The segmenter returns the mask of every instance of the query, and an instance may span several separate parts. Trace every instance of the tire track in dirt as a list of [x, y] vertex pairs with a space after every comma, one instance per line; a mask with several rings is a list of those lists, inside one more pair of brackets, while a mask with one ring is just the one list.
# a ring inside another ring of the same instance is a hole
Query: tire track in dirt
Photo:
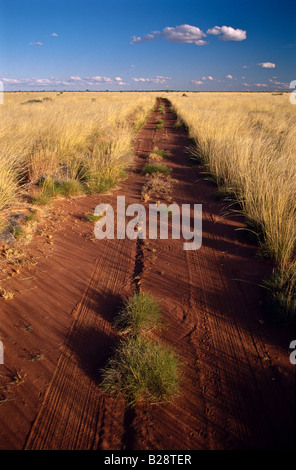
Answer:
[[[118, 339], [112, 327], [112, 321], [115, 311], [128, 294], [137, 276], [141, 275], [141, 246], [137, 240], [100, 240], [100, 256], [95, 261], [95, 267], [90, 282], [74, 315], [75, 319], [70, 330], [55, 371], [54, 375], [45, 395], [42, 405], [29, 434], [24, 449], [61, 449], [65, 450], [76, 449], [118, 448], [131, 445], [133, 432], [132, 425], [133, 418], [123, 403], [116, 403], [102, 393], [99, 384], [99, 369], [103, 367], [112, 347]], [[138, 183], [135, 175], [142, 165], [141, 156], [152, 150], [155, 131], [154, 115], [152, 113], [145, 127], [145, 135], [149, 137], [142, 140], [140, 131], [135, 150], [137, 156], [130, 180], [126, 203], [134, 202], [134, 195], [138, 196]], [[113, 202], [118, 193], [114, 193]]]
[[95, 433], [98, 428], [102, 434], [106, 434], [104, 422], [104, 417], [111, 405], [105, 397], [99, 398], [101, 394], [97, 376], [99, 368], [103, 366], [106, 357], [115, 338], [111, 323], [113, 314], [118, 302], [118, 293], [129, 287], [132, 277], [132, 268], [127, 261], [134, 256], [134, 243], [124, 243], [120, 240], [112, 249], [105, 249], [103, 254], [96, 260], [94, 272], [91, 281], [75, 314], [75, 319], [73, 324], [53, 378], [43, 402], [42, 408], [33, 426], [25, 447], [27, 449], [87, 449], [92, 448], [94, 441], [100, 442], [100, 438]]
[[[265, 313], [262, 304], [263, 293], [259, 285], [270, 268], [268, 264], [255, 258], [256, 249], [243, 237], [237, 238], [233, 229], [243, 226], [240, 220], [220, 216], [222, 205], [214, 200], [214, 191], [189, 164], [185, 149], [187, 144], [184, 130], [177, 132], [174, 128], [174, 119], [166, 102], [165, 129], [162, 136], [154, 143], [160, 148], [169, 149], [172, 153], [171, 165], [176, 182], [173, 191], [174, 201], [178, 203], [203, 203], [203, 245], [200, 250], [183, 252], [181, 242], [164, 240], [148, 241], [158, 255], [154, 267], [146, 260], [142, 287], [160, 298], [169, 327], [162, 337], [165, 342], [174, 346], [184, 363], [183, 388], [183, 401], [179, 399], [168, 405], [152, 408], [138, 407], [135, 426], [139, 435], [135, 445], [139, 448], [178, 449], [292, 449], [295, 444], [295, 380], [288, 361], [288, 341], [285, 349], [280, 347], [274, 330], [267, 333], [268, 326], [262, 328], [261, 323]], [[278, 357], [286, 365], [280, 367]], [[269, 350], [272, 343], [273, 353]]]

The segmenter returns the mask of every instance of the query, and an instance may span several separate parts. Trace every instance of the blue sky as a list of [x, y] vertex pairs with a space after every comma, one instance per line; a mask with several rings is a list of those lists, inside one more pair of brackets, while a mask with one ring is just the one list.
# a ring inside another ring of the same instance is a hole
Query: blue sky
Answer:
[[292, 2], [285, 0], [248, 0], [207, 0], [0, 0], [1, 13], [0, 24], [0, 78], [6, 90], [134, 90], [169, 89], [173, 90], [216, 91], [261, 91], [288, 90], [290, 81], [296, 80], [296, 30]]

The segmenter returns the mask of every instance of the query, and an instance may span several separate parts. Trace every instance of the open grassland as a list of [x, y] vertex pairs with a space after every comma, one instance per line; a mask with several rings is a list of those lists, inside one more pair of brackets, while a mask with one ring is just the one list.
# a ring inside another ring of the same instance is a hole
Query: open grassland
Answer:
[[248, 228], [257, 236], [261, 254], [275, 260], [275, 269], [272, 280], [266, 285], [273, 297], [281, 306], [286, 315], [295, 317], [296, 307], [296, 226], [295, 222], [296, 206], [296, 106], [291, 106], [288, 94], [276, 95], [265, 93], [188, 93], [186, 97], [171, 92], [168, 96], [178, 117], [178, 125], [185, 124], [193, 141], [192, 154], [196, 159], [201, 160], [206, 170], [216, 182], [221, 193], [232, 199], [239, 201], [242, 211], [246, 218]]
[[[187, 93], [186, 98], [180, 93], [164, 93], [170, 101], [177, 116], [176, 128], [185, 124], [188, 129], [192, 144], [190, 151], [193, 158], [203, 163], [204, 171], [218, 184], [219, 194], [233, 202], [238, 201], [250, 232], [257, 237], [261, 255], [273, 259], [275, 267], [272, 278], [264, 285], [287, 318], [295, 318], [296, 304], [296, 227], [295, 223], [296, 203], [296, 106], [291, 105], [287, 94], [251, 93]], [[11, 223], [11, 207], [20, 204], [45, 205], [54, 197], [104, 192], [113, 187], [125, 174], [133, 159], [133, 139], [154, 105], [158, 93], [133, 92], [129, 93], [111, 92], [50, 92], [30, 93], [5, 93], [4, 103], [0, 108], [0, 232], [9, 232], [15, 238], [22, 236], [22, 230], [15, 222]], [[147, 162], [145, 173], [154, 173], [153, 184], [161, 182], [165, 172], [170, 171], [161, 160], [163, 156], [154, 154]], [[149, 200], [148, 188], [143, 198]], [[164, 108], [160, 105], [158, 111], [162, 115]], [[34, 213], [29, 212], [25, 217], [34, 217]]]
[[130, 164], [133, 158], [132, 143], [134, 135], [144, 122], [155, 101], [155, 93], [107, 93], [99, 92], [39, 93], [5, 93], [4, 103], [0, 108], [0, 210], [18, 201], [20, 195], [34, 185], [39, 187], [34, 203], [46, 203], [53, 196], [61, 194], [76, 194], [84, 192], [100, 192], [114, 185]]

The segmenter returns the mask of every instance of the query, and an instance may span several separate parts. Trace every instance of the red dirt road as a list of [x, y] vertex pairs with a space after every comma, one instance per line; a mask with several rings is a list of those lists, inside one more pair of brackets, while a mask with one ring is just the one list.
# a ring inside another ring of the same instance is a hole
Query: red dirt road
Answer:
[[[191, 166], [186, 149], [188, 142], [185, 130], [174, 128], [175, 118], [165, 100], [166, 111], [164, 117], [155, 110], [139, 134], [135, 146], [135, 164], [128, 177], [112, 194], [56, 202], [54, 215], [48, 216], [41, 235], [36, 235], [26, 252], [32, 261], [7, 281], [6, 288], [20, 293], [12, 300], [1, 303], [1, 338], [5, 347], [5, 365], [0, 365], [0, 449], [81, 449], [216, 450], [257, 449], [278, 450], [295, 448], [295, 367], [289, 361], [289, 345], [294, 335], [269, 326], [266, 320], [262, 279], [271, 273], [271, 263], [256, 258], [256, 248], [238, 228], [243, 227], [243, 219], [235, 215], [225, 215], [226, 204], [215, 200], [215, 187], [203, 179], [197, 167]], [[161, 302], [166, 329], [158, 333], [158, 340], [170, 345], [179, 355], [184, 365], [180, 395], [169, 404], [154, 406], [139, 403], [131, 411], [122, 400], [116, 401], [104, 394], [100, 386], [99, 370], [106, 362], [119, 338], [111, 323], [119, 306], [135, 289], [135, 276], [140, 276], [142, 290], [152, 294]], [[84, 215], [102, 201], [116, 206], [116, 195], [126, 195], [126, 205], [141, 202], [141, 190], [147, 178], [139, 172], [145, 163], [144, 157], [155, 147], [170, 151], [170, 158], [165, 162], [171, 167], [174, 180], [172, 195], [176, 204], [203, 204], [203, 246], [197, 251], [183, 251], [183, 240], [148, 240], [141, 243], [134, 240], [96, 240], [92, 235], [93, 226], [84, 220]], [[155, 129], [156, 121], [161, 117], [165, 121], [163, 129]], [[15, 377], [17, 370], [25, 380], [17, 385]]]

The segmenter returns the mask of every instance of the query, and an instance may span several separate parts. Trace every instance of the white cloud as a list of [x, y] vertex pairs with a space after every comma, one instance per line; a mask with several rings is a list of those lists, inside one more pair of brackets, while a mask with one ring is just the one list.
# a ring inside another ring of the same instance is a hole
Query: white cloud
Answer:
[[246, 31], [241, 29], [235, 29], [230, 26], [226, 26], [218, 27], [220, 26], [216, 26], [207, 30], [207, 34], [210, 34], [219, 36], [219, 39], [223, 41], [241, 41], [246, 39], [247, 35], [246, 36]]
[[43, 43], [41, 42], [30, 42], [30, 45], [43, 46]]
[[196, 85], [202, 85], [203, 83], [203, 81], [199, 80], [192, 80], [191, 82]]
[[2, 78], [2, 81], [9, 84], [17, 84], [22, 83], [22, 80], [18, 79], [8, 78]]
[[255, 83], [254, 86], [259, 87], [267, 87], [267, 84], [263, 83]]
[[118, 76], [116, 78], [115, 76], [115, 81], [122, 82], [122, 78]]
[[[289, 83], [277, 81], [278, 80], [269, 79], [269, 82], [276, 86], [280, 86], [280, 87], [288, 89], [289, 87]], [[276, 78], [275, 76], [274, 78]]]
[[138, 77], [132, 78], [133, 81], [138, 82], [144, 82], [157, 84], [160, 83], [164, 83], [168, 80], [172, 80], [171, 79], [170, 77], [158, 76], [154, 77], [156, 78], [148, 78]]
[[97, 83], [112, 83], [112, 79], [108, 77], [94, 76], [95, 77], [90, 77], [86, 79], [89, 80], [90, 80]]
[[54, 37], [58, 37], [58, 34], [56, 33], [52, 33], [51, 36]]
[[207, 30], [207, 34], [218, 35], [221, 33], [221, 27], [217, 26], [216, 26], [212, 28], [210, 28]]
[[256, 64], [260, 66], [263, 68], [275, 68], [275, 64], [270, 62], [265, 62], [261, 63]]
[[138, 36], [133, 36], [131, 43], [140, 43], [154, 40], [157, 36], [161, 36], [166, 40], [171, 42], [186, 43], [192, 43], [198, 45], [204, 45], [208, 43], [202, 39], [206, 34], [198, 27], [186, 24], [183, 24], [175, 27], [166, 27], [161, 31], [155, 31], [142, 37]]
[[248, 68], [250, 67], [246, 65], [245, 65], [241, 67], [245, 69]]
[[132, 39], [131, 44], [136, 43], [140, 43], [147, 42], [151, 41], [155, 39], [155, 36], [152, 34], [148, 34], [143, 37], [138, 36], [132, 36]]
[[225, 78], [232, 79], [233, 79], [233, 76], [230, 74], [225, 76], [227, 77]]
[[209, 34], [215, 35], [219, 36], [219, 40], [226, 41], [241, 41], [247, 39], [246, 31], [241, 29], [235, 29], [230, 26], [216, 26], [207, 30], [207, 34], [204, 33], [199, 27], [187, 24], [183, 24], [175, 27], [166, 27], [160, 31], [154, 31], [142, 37], [140, 36], [132, 36], [131, 44], [152, 41], [157, 38], [157, 36], [163, 37], [166, 41], [181, 43], [189, 43], [201, 46], [208, 44], [208, 42], [203, 39]]
[[83, 79], [81, 77], [77, 76], [72, 76], [71, 75], [70, 80], [76, 81], [80, 81]]
[[41, 79], [36, 79], [34, 80], [37, 85], [48, 85], [52, 83], [51, 80], [47, 79], [43, 79], [45, 78]]
[[202, 39], [206, 35], [200, 28], [186, 24], [185, 24], [174, 27], [167, 27], [162, 30], [159, 34], [161, 36], [165, 39], [172, 42], [185, 43], [192, 43], [198, 45], [204, 45], [208, 43]]

